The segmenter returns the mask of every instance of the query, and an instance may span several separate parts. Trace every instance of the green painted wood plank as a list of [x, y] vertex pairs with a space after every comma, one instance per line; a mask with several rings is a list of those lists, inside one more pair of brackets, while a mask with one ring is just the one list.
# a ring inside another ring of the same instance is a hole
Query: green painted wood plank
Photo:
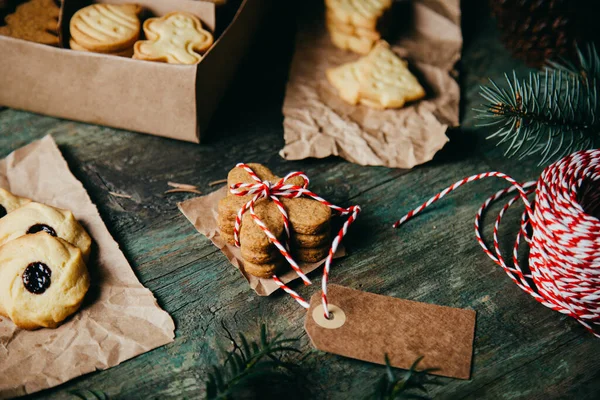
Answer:
[[[346, 241], [350, 256], [333, 264], [332, 282], [371, 292], [437, 304], [476, 309], [478, 313], [471, 381], [444, 379], [445, 385], [433, 391], [438, 398], [530, 398], [557, 397], [596, 398], [598, 391], [598, 354], [600, 343], [575, 322], [540, 305], [515, 286], [500, 268], [485, 256], [474, 239], [472, 225], [475, 212], [488, 195], [504, 186], [498, 179], [480, 182], [459, 190], [395, 232], [390, 223], [443, 188], [466, 175], [496, 169], [513, 174], [519, 179], [535, 179], [540, 172], [535, 160], [509, 161], [476, 127], [471, 108], [479, 104], [478, 87], [488, 76], [498, 79], [510, 68], [527, 71], [502, 49], [483, 2], [463, 1], [465, 46], [461, 69], [463, 128], [450, 133], [452, 141], [431, 163], [408, 171], [356, 166], [334, 158], [288, 162], [276, 154], [283, 144], [281, 107], [293, 40], [293, 27], [283, 18], [270, 18], [251, 57], [247, 59], [210, 128], [214, 137], [201, 146], [6, 109], [0, 112], [0, 156], [52, 132], [75, 175], [83, 182], [142, 283], [152, 290], [162, 307], [171, 313], [177, 325], [175, 342], [142, 355], [109, 370], [93, 373], [31, 397], [36, 398], [71, 399], [69, 391], [77, 389], [103, 390], [113, 399], [164, 399], [197, 398], [202, 393], [207, 367], [218, 360], [218, 342], [226, 343], [222, 322], [231, 330], [256, 335], [262, 322], [291, 336], [300, 334], [303, 351], [312, 351], [302, 328], [305, 312], [282, 293], [266, 298], [256, 297], [239, 274], [206, 238], [199, 235], [175, 207], [177, 202], [192, 196], [184, 194], [164, 196], [167, 181], [196, 184], [205, 194], [213, 190], [207, 183], [224, 177], [235, 162], [264, 162], [281, 174], [295, 169], [307, 172], [314, 190], [338, 204], [360, 204], [365, 209]], [[368, 393], [384, 368], [315, 351], [306, 364], [318, 398], [359, 398]], [[501, 239], [504, 250], [510, 250], [518, 222], [518, 212], [509, 212]], [[317, 290], [321, 272], [311, 274], [316, 286], [306, 288], [297, 282], [291, 286], [307, 297]], [[130, 194], [132, 199], [111, 197], [109, 191]], [[496, 217], [493, 209], [485, 219], [488, 224]]]

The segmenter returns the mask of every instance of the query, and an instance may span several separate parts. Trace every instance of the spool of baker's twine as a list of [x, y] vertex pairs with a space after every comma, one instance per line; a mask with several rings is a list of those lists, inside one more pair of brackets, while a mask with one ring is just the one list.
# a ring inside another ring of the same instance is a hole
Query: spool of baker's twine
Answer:
[[[341, 241], [346, 234], [349, 226], [355, 221], [361, 210], [359, 206], [351, 206], [346, 209], [335, 205], [308, 190], [309, 179], [303, 172], [294, 172], [290, 173], [275, 183], [261, 180], [259, 176], [246, 164], [240, 163], [235, 166], [244, 169], [253, 179], [255, 183], [237, 183], [230, 186], [230, 192], [238, 196], [255, 195], [252, 199], [242, 206], [237, 214], [234, 229], [235, 246], [240, 247], [239, 234], [244, 213], [249, 211], [254, 221], [287, 261], [291, 267], [307, 286], [311, 283], [289, 252], [289, 243], [290, 235], [288, 214], [278, 197], [295, 198], [303, 196], [309, 197], [325, 205], [341, 216], [348, 216], [342, 227], [334, 238], [325, 262], [322, 283], [322, 301], [325, 319], [329, 319], [330, 315], [327, 294], [327, 284], [332, 261]], [[276, 205], [283, 218], [284, 229], [286, 236], [283, 245], [256, 214], [254, 208], [255, 203], [262, 198], [271, 199]], [[296, 292], [283, 283], [277, 275], [273, 275], [272, 280], [303, 307], [308, 309], [311, 305]], [[286, 183], [293, 177], [301, 177], [304, 181], [303, 186], [297, 186]]]
[[[574, 318], [596, 336], [600, 337], [600, 219], [600, 150], [588, 150], [574, 153], [547, 167], [537, 181], [520, 184], [509, 176], [500, 172], [489, 172], [471, 176], [455, 183], [404, 216], [393, 225], [395, 229], [441, 198], [465, 184], [490, 177], [500, 178], [509, 182], [511, 186], [498, 192], [486, 200], [477, 212], [475, 220], [475, 234], [478, 242], [488, 256], [501, 267], [519, 287], [545, 306]], [[507, 209], [519, 199], [524, 203], [525, 209], [522, 214], [521, 226], [514, 243], [511, 266], [507, 263], [500, 250], [498, 232], [501, 221]], [[482, 238], [480, 224], [483, 212], [493, 202], [504, 195], [517, 192], [500, 211], [495, 223], [493, 233], [493, 250], [488, 249]], [[529, 246], [528, 268], [522, 268], [519, 263], [518, 251], [522, 237]], [[530, 203], [528, 196], [534, 193], [536, 198]]]

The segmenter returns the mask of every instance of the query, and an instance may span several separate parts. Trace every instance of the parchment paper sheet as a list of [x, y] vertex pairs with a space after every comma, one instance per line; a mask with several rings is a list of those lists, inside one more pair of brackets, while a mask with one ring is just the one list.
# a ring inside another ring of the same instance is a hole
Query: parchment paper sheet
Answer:
[[[178, 204], [179, 208], [189, 221], [194, 225], [198, 232], [210, 239], [214, 245], [218, 247], [228, 259], [232, 265], [238, 269], [249, 283], [252, 289], [260, 296], [267, 296], [275, 292], [279, 288], [272, 279], [266, 279], [258, 278], [249, 274], [244, 271], [240, 249], [225, 242], [220, 236], [217, 224], [218, 208], [218, 202], [227, 195], [228, 187], [224, 187], [208, 195], [191, 199]], [[298, 263], [304, 273], [307, 274], [325, 263], [325, 259], [315, 263]], [[285, 283], [299, 278], [291, 268], [286, 273], [277, 276]], [[340, 244], [334, 258], [345, 256], [345, 248]]]
[[17, 150], [0, 162], [0, 186], [18, 195], [54, 206], [71, 210], [93, 238], [94, 245], [88, 267], [91, 278], [91, 286], [81, 309], [57, 329], [42, 329], [35, 331], [20, 330], [8, 319], [0, 318], [0, 398], [22, 395], [58, 385], [75, 377], [100, 369], [104, 369], [117, 365], [123, 361], [172, 341], [174, 337], [174, 323], [170, 316], [158, 306], [153, 294], [140, 284], [123, 254], [107, 229], [83, 186], [72, 174], [51, 136], [46, 137]]
[[285, 159], [296, 160], [311, 157], [321, 158], [336, 155], [361, 165], [379, 165], [398, 168], [410, 168], [428, 161], [449, 141], [445, 134], [447, 127], [458, 125], [460, 92], [458, 84], [451, 75], [453, 67], [460, 58], [462, 39], [460, 24], [460, 0], [412, 0], [408, 8], [409, 14], [393, 23], [401, 24], [407, 22], [409, 26], [390, 44], [397, 53], [408, 60], [411, 68], [427, 92], [426, 99], [407, 104], [403, 109], [375, 110], [362, 105], [352, 106], [342, 101], [327, 80], [325, 74], [326, 69], [359, 59], [360, 55], [338, 49], [331, 43], [323, 18], [323, 6], [317, 7], [317, 12], [305, 17], [300, 17], [295, 52], [293, 59], [283, 107], [285, 147], [279, 153]]

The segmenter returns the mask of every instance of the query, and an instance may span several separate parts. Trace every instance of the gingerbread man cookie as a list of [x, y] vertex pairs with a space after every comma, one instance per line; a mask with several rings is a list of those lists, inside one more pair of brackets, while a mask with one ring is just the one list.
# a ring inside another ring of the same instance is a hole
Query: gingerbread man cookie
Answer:
[[8, 15], [5, 19], [6, 25], [0, 27], [0, 35], [8, 36], [48, 45], [55, 46], [59, 46], [58, 27], [59, 8], [54, 0], [30, 0], [18, 6], [13, 14]]
[[133, 58], [143, 60], [164, 62], [174, 64], [197, 64], [202, 58], [202, 54], [209, 49], [213, 42], [213, 37], [211, 33], [203, 29], [200, 20], [194, 15], [183, 12], [172, 12], [160, 18], [151, 18], [145, 21], [143, 27], [147, 40], [136, 42], [134, 46], [134, 54]]
[[90, 285], [89, 275], [80, 250], [66, 241], [44, 232], [23, 236], [7, 243], [0, 247], [0, 314], [11, 319], [19, 327], [25, 329], [54, 328], [79, 308]]

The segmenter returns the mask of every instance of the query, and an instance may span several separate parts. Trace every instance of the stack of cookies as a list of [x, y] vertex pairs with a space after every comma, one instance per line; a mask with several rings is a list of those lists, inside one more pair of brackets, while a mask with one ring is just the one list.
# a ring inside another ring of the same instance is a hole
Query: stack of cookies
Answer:
[[409, 70], [406, 62], [398, 57], [390, 48], [389, 44], [383, 40], [378, 42], [368, 55], [356, 61], [326, 70], [326, 74], [329, 81], [337, 90], [340, 97], [345, 101], [353, 105], [360, 104], [377, 109], [396, 108], [403, 107], [406, 102], [420, 99], [425, 96], [425, 92], [417, 79]]
[[0, 315], [11, 319], [18, 327], [26, 329], [36, 329], [41, 327], [54, 328], [79, 308], [88, 290], [90, 283], [86, 262], [89, 256], [92, 243], [91, 238], [70, 211], [56, 208], [14, 195], [4, 189], [0, 190]]
[[77, 11], [70, 20], [70, 49], [128, 57], [133, 56], [133, 47], [140, 35], [141, 25], [138, 16], [142, 8], [136, 4], [93, 4]]
[[[296, 261], [305, 262], [318, 262], [327, 256], [331, 243], [331, 211], [329, 207], [317, 201], [307, 198], [296, 198], [292, 199], [280, 198], [288, 214], [290, 226], [290, 251]], [[263, 278], [269, 278], [285, 265], [286, 261], [259, 226], [254, 222], [249, 210], [243, 216], [240, 237], [241, 254], [244, 261], [244, 270], [251, 275]], [[221, 236], [230, 244], [235, 244], [234, 235], [234, 226], [237, 213], [243, 205], [252, 199], [253, 195], [237, 196], [228, 192], [227, 196], [220, 201], [218, 207], [218, 224]], [[285, 243], [286, 237], [282, 214], [271, 199], [260, 199], [255, 204], [256, 215], [265, 223], [271, 233], [275, 235], [281, 243]], [[229, 172], [227, 181], [229, 186], [238, 183], [255, 183], [249, 173], [242, 168], [236, 167]], [[261, 180], [273, 183], [280, 179], [267, 168], [259, 164], [248, 164]], [[288, 180], [289, 184], [300, 186], [304, 183], [302, 178], [295, 177]]]
[[392, 0], [326, 0], [326, 22], [333, 44], [340, 49], [349, 50], [361, 54], [367, 54], [381, 37], [381, 21], [386, 13], [392, 6]]

